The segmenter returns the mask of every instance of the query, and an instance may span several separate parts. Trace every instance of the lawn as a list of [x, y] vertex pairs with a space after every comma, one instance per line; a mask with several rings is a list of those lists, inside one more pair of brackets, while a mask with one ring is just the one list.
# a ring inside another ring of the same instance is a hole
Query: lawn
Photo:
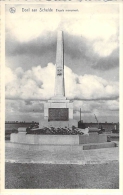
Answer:
[[55, 164], [30, 164], [10, 163], [6, 163], [5, 170], [5, 185], [6, 189], [51, 189], [49, 188], [56, 189], [78, 189], [76, 188], [83, 189], [118, 189], [119, 187], [119, 163], [117, 162], [111, 162], [111, 163], [88, 165], [67, 165], [61, 164], [63, 165]]

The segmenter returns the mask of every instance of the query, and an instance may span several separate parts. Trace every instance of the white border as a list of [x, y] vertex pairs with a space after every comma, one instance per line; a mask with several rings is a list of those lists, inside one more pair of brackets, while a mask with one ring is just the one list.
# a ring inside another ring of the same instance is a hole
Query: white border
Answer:
[[[120, 8], [120, 55], [120, 68], [119, 72], [120, 78], [120, 147], [119, 145], [120, 153], [120, 163], [119, 161], [120, 167], [120, 178], [119, 189], [90, 189], [58, 189], [52, 189], [46, 190], [40, 189], [5, 189], [5, 185], [4, 187], [5, 181], [5, 144], [4, 137], [5, 123], [4, 125], [5, 119], [5, 99], [4, 78], [5, 66], [4, 68], [5, 62], [5, 28], [5, 11], [4, 13], [5, 5], [8, 4], [51, 4], [51, 1], [47, 2], [31, 1], [26, 2], [24, 1], [19, 2], [15, 1], [9, 1], [5, 2], [1, 2], [1, 63], [1, 93], [1, 137], [1, 166], [1, 190], [0, 194], [2, 195], [6, 194], [7, 195], [14, 195], [12, 194], [21, 195], [37, 195], [41, 194], [42, 195], [46, 194], [55, 195], [67, 195], [65, 194], [78, 195], [123, 195], [123, 145], [122, 141], [123, 135], [123, 124], [122, 120], [123, 110], [123, 5], [123, 1], [117, 2], [105, 2], [107, 4], [119, 4]], [[61, 1], [59, 2], [52, 2], [52, 4], [73, 4], [76, 2], [69, 2], [71, 3]], [[76, 4], [88, 3], [87, 1], [81, 2], [81, 3], [77, 1]], [[104, 0], [103, 2], [98, 2], [98, 4], [104, 4]], [[96, 3], [91, 1], [89, 4], [92, 3]]]

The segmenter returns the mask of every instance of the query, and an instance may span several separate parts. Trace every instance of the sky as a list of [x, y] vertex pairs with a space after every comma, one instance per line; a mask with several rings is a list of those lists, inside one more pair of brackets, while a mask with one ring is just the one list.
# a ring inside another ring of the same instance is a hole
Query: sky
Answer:
[[[39, 122], [43, 117], [44, 102], [54, 96], [55, 76], [56, 49], [57, 31], [62, 29], [64, 38], [64, 63], [65, 85], [65, 96], [72, 101], [74, 106], [74, 118], [79, 120], [80, 112], [80, 107], [82, 112], [81, 117], [84, 122], [96, 122], [94, 114], [97, 116], [99, 122], [119, 122], [119, 7], [115, 4], [70, 4], [45, 4], [33, 5], [29, 4], [15, 5], [6, 5], [6, 26], [5, 30], [6, 36], [5, 50], [6, 56], [5, 86], [6, 94], [6, 121], [34, 121]], [[51, 8], [54, 12], [40, 12], [40, 8], [45, 9]], [[14, 14], [9, 11], [10, 7], [15, 7], [16, 11]], [[31, 10], [28, 12], [22, 12], [22, 8]], [[37, 9], [37, 12], [32, 12], [32, 9]], [[65, 11], [68, 10], [78, 10], [76, 11]]]

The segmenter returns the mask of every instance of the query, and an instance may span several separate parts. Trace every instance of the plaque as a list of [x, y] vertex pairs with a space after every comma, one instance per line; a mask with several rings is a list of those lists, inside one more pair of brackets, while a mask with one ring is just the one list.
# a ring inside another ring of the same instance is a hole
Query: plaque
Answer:
[[49, 108], [49, 116], [48, 120], [51, 121], [68, 121], [69, 119], [68, 108]]
[[62, 68], [57, 68], [57, 75], [60, 76], [61, 76], [63, 71], [62, 72]]

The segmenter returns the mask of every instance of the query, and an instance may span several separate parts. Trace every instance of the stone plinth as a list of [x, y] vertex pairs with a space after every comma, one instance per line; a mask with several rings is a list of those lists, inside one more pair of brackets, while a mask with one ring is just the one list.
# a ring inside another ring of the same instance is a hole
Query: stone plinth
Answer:
[[116, 147], [116, 144], [113, 142], [107, 142], [103, 143], [99, 143], [91, 144], [87, 144], [83, 145], [83, 150], [88, 150], [95, 149], [108, 148]]
[[21, 133], [26, 134], [26, 127], [19, 127], [18, 129], [18, 133]]
[[59, 100], [60, 99], [56, 100], [58, 99], [53, 99], [51, 100], [47, 100], [49, 101], [45, 103], [44, 106], [44, 119], [48, 119], [47, 120], [49, 119], [49, 114], [48, 116], [49, 112], [49, 108], [68, 108], [68, 120], [71, 119], [73, 119], [73, 103], [71, 102], [68, 101], [70, 100], [61, 100], [63, 99]]
[[24, 143], [31, 144], [48, 145], [79, 145], [79, 139], [78, 135], [40, 135], [28, 134], [24, 135], [19, 133], [18, 134], [16, 133], [12, 133], [10, 137], [11, 142], [16, 143]]
[[[65, 164], [69, 163], [70, 164], [74, 163], [79, 162], [78, 164], [85, 164], [90, 163], [89, 164], [93, 162], [94, 163], [97, 161], [98, 164], [100, 160], [97, 160], [97, 153], [99, 151], [93, 151], [93, 155], [90, 156], [90, 152], [88, 152], [85, 154], [82, 153], [86, 150], [96, 149], [109, 148], [115, 147], [114, 154], [112, 150], [111, 151], [106, 149], [104, 153], [104, 149], [102, 154], [102, 151], [101, 154], [100, 163], [101, 163], [106, 160], [107, 163], [107, 161], [105, 157], [109, 160], [110, 158], [114, 160], [118, 160], [118, 150], [116, 150], [116, 144], [113, 142], [109, 142], [101, 144], [96, 144], [78, 145], [46, 145], [30, 144], [14, 143], [10, 142], [6, 142], [6, 146], [7, 148], [20, 149], [28, 151], [37, 152], [35, 151], [42, 152], [43, 156], [41, 155], [39, 155], [39, 163], [52, 163], [53, 161], [53, 164], [62, 164], [62, 162]], [[37, 158], [34, 159], [31, 155], [30, 160], [32, 163], [37, 162]], [[22, 157], [21, 160], [18, 159], [16, 154], [16, 158], [17, 162], [19, 161], [21, 161], [23, 164], [24, 162]], [[25, 159], [25, 161], [26, 159], [28, 164], [29, 162], [26, 157]], [[100, 153], [100, 151], [98, 154], [98, 158]], [[104, 155], [104, 158], [102, 158], [102, 155]], [[85, 163], [83, 161], [83, 159], [85, 159]], [[51, 160], [54, 158], [54, 161]], [[74, 159], [73, 160], [73, 161], [70, 160]], [[65, 157], [66, 155], [66, 159]], [[90, 160], [91, 158], [91, 162]]]
[[90, 134], [89, 136], [85, 135], [80, 135], [79, 138], [79, 144], [83, 144], [94, 143], [102, 143], [107, 142], [107, 135], [105, 134]]
[[52, 127], [57, 128], [61, 128], [59, 127], [63, 128], [67, 127], [68, 128], [72, 128], [72, 126], [76, 126], [75, 127], [77, 126], [77, 121], [73, 119], [71, 119], [68, 121], [49, 121], [46, 119], [39, 121], [39, 128], [41, 129], [45, 127], [49, 127], [48, 128]]
[[39, 128], [48, 127], [64, 127], [70, 127], [74, 126], [77, 127], [78, 125], [78, 124], [76, 120], [73, 120], [73, 102], [71, 102], [64, 97], [58, 98], [60, 97], [54, 97], [53, 99], [49, 100], [44, 105], [44, 120], [39, 121]]
[[92, 143], [107, 143], [107, 135], [99, 135], [94, 138], [94, 136], [90, 135], [44, 135], [28, 134], [16, 133], [12, 133], [10, 136], [10, 141], [14, 143], [34, 144], [43, 145], [80, 145]]

